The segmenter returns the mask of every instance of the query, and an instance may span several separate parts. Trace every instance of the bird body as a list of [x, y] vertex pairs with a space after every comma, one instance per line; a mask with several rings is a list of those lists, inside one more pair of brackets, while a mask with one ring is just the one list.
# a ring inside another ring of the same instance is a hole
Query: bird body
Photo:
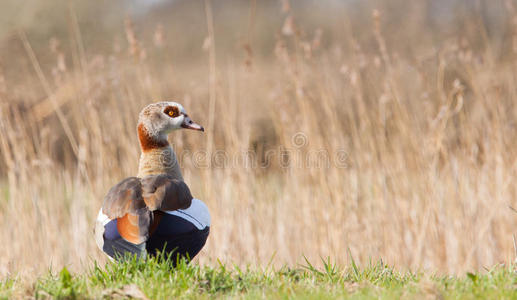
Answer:
[[148, 105], [140, 112], [137, 131], [142, 152], [137, 177], [128, 177], [112, 187], [104, 199], [103, 205], [99, 213], [95, 229], [95, 236], [98, 247], [111, 257], [115, 258], [118, 254], [133, 253], [138, 255], [153, 254], [158, 250], [175, 251], [179, 254], [193, 258], [203, 246], [209, 233], [210, 217], [206, 205], [200, 200], [193, 198], [189, 189], [183, 179], [176, 155], [167, 140], [167, 134], [174, 130], [183, 128], [204, 131], [203, 127], [193, 122], [180, 104], [173, 102], [161, 102]]

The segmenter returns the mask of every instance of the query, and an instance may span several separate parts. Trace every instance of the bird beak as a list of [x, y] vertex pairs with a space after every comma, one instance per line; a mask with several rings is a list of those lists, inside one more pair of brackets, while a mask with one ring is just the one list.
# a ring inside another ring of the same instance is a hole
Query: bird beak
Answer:
[[181, 125], [182, 128], [196, 130], [204, 132], [204, 127], [192, 121], [192, 119], [187, 115], [185, 115], [183, 122]]

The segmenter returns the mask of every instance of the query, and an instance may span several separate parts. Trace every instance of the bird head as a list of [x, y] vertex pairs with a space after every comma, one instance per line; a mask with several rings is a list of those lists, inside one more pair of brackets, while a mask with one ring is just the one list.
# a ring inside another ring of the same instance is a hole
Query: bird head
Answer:
[[141, 144], [144, 148], [144, 143], [157, 143], [159, 144], [167, 141], [167, 134], [174, 130], [181, 129], [189, 129], [201, 131], [205, 129], [200, 125], [196, 123], [190, 118], [181, 104], [174, 102], [159, 102], [157, 103], [149, 104], [139, 113], [138, 128], [138, 132]]

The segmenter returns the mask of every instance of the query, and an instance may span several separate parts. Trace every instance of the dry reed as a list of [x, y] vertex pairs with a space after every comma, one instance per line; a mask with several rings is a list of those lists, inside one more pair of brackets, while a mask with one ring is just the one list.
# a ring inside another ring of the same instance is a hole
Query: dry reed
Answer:
[[[195, 196], [207, 202], [213, 222], [210, 239], [199, 257], [200, 262], [229, 261], [240, 264], [255, 263], [296, 264], [304, 255], [312, 261], [327, 256], [346, 264], [349, 252], [359, 262], [380, 259], [399, 268], [419, 268], [457, 272], [510, 261], [515, 257], [512, 238], [517, 217], [507, 206], [516, 206], [517, 155], [515, 59], [499, 60], [485, 48], [472, 46], [467, 38], [459, 36], [428, 50], [415, 46], [413, 55], [405, 56], [401, 46], [391, 50], [382, 26], [388, 16], [376, 10], [367, 29], [374, 44], [367, 47], [348, 25], [336, 40], [322, 40], [326, 33], [321, 30], [303, 31], [288, 1], [283, 1], [283, 28], [278, 28], [276, 44], [267, 57], [256, 56], [250, 38], [244, 43], [245, 59], [217, 60], [217, 39], [209, 0], [205, 1], [208, 30], [204, 60], [175, 65], [167, 54], [167, 27], [160, 25], [155, 34], [155, 45], [141, 41], [129, 19], [124, 23], [129, 48], [95, 55], [85, 54], [77, 21], [73, 19], [72, 49], [66, 53], [54, 44], [52, 50], [32, 50], [31, 41], [22, 31], [16, 36], [30, 62], [26, 78], [18, 83], [18, 94], [9, 94], [0, 73], [0, 177], [0, 276], [39, 273], [49, 267], [67, 265], [79, 270], [94, 259], [104, 261], [92, 238], [93, 223], [105, 192], [118, 180], [136, 174], [139, 151], [135, 128], [138, 111], [149, 102], [170, 99], [183, 103], [192, 117], [208, 129], [205, 135], [192, 132], [173, 132], [169, 138], [180, 158], [185, 178]], [[37, 55], [46, 51], [55, 57], [51, 73], [42, 68]], [[251, 19], [256, 18], [253, 6], [249, 13]], [[245, 30], [252, 31], [254, 26], [251, 21]]]

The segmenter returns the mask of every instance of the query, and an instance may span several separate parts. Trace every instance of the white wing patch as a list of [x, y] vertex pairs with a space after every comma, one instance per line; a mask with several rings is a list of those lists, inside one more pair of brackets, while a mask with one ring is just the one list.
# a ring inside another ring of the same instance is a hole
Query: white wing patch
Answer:
[[206, 227], [210, 226], [211, 219], [208, 208], [201, 200], [193, 198], [192, 202], [190, 207], [186, 209], [181, 209], [173, 211], [165, 211], [165, 213], [172, 215], [178, 216], [190, 222], [194, 225], [200, 230], [204, 229]]
[[102, 212], [102, 207], [99, 211], [97, 218], [97, 222], [103, 223], [102, 224], [103, 226], [107, 224], [110, 220], [109, 217]]
[[105, 215], [102, 211], [102, 207], [99, 211], [96, 221], [94, 232], [95, 238], [97, 245], [102, 252], [103, 250], [104, 239], [103, 237], [105, 229], [104, 227], [110, 220], [107, 215]]

